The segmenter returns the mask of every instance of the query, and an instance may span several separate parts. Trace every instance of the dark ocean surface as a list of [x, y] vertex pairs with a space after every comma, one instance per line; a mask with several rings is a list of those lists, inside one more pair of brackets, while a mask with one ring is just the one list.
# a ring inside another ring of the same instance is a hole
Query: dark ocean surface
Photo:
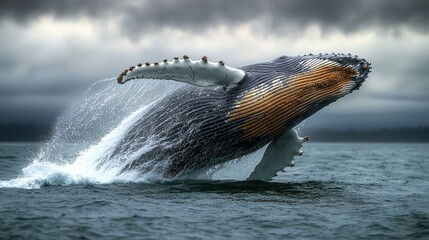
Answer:
[[210, 179], [203, 179], [167, 181], [152, 181], [131, 175], [116, 179], [109, 169], [85, 174], [86, 168], [82, 165], [73, 167], [41, 161], [40, 150], [44, 144], [26, 143], [0, 143], [0, 239], [232, 239], [429, 239], [429, 144], [317, 143], [308, 142], [303, 146], [304, 155], [295, 159], [296, 165], [269, 182], [257, 182], [243, 181], [257, 162], [259, 153], [245, 159], [235, 161], [215, 171]]

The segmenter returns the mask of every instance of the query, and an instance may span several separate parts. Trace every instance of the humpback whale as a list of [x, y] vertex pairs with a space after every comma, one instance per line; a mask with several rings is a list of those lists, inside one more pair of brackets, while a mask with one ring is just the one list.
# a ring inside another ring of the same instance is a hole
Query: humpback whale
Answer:
[[350, 54], [324, 54], [324, 55], [282, 56], [271, 61], [236, 68], [228, 66], [222, 61], [210, 62], [206, 56], [195, 61], [186, 56], [169, 61], [165, 59], [161, 62], [138, 64], [125, 69], [116, 79], [119, 84], [138, 79], [148, 79], [171, 80], [189, 83], [149, 106], [149, 110], [128, 130], [127, 134], [117, 146], [113, 154], [118, 155], [131, 152], [139, 155], [138, 159], [127, 164], [123, 170], [137, 169], [143, 172], [154, 171], [168, 178], [174, 178], [214, 166], [251, 153], [267, 145], [263, 158], [247, 179], [269, 181], [286, 167], [294, 165], [293, 157], [302, 154], [301, 148], [308, 137], [300, 138], [293, 128], [302, 121], [326, 106], [360, 87], [371, 70], [371, 64], [364, 59]]

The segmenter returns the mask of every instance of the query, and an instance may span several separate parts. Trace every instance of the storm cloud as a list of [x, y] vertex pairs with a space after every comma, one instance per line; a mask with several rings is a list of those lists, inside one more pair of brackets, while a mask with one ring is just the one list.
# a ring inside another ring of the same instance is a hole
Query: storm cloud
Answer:
[[373, 63], [373, 72], [360, 91], [339, 101], [333, 108], [329, 107], [307, 122], [312, 126], [350, 128], [412, 126], [426, 125], [429, 121], [429, 83], [428, 79], [429, 25], [429, 9], [427, 1], [368, 1], [327, 1], [239, 0], [235, 1], [171, 0], [141, 1], [96, 0], [92, 1], [74, 0], [50, 1], [46, 0], [20, 1], [0, 1], [0, 67], [0, 122], [15, 121], [46, 121], [58, 115], [74, 98], [97, 80], [114, 77], [125, 67], [144, 61], [157, 61], [187, 54], [196, 59], [206, 54], [212, 60], [224, 59], [229, 65], [238, 66], [269, 60], [284, 54], [289, 55], [324, 52], [340, 52], [357, 54]]
[[[266, 30], [266, 34], [274, 34], [278, 31], [284, 33], [288, 30], [298, 30], [313, 25], [319, 26], [323, 31], [338, 30], [347, 33], [376, 28], [381, 31], [396, 31], [402, 28], [412, 29], [416, 31], [428, 33], [429, 29], [429, 9], [427, 1], [422, 0], [418, 1], [384, 0], [375, 1], [369, 0], [359, 1], [327, 0], [323, 1], [311, 0], [292, 1], [276, 0], [238, 0], [234, 1], [224, 0], [211, 1], [197, 0], [178, 1], [168, 0], [146, 1], [132, 1], [96, 0], [92, 1], [74, 0], [61, 0], [57, 1], [41, 0], [28, 1], [22, 0], [9, 0], [0, 2], [0, 15], [4, 18], [10, 19], [22, 23], [27, 23], [35, 18], [46, 15], [50, 15], [60, 19], [72, 19], [80, 16], [84, 16], [95, 20], [107, 18], [118, 19], [121, 25], [121, 29], [132, 37], [142, 36], [148, 31], [156, 31], [165, 27], [184, 29], [192, 31], [203, 31], [221, 25], [233, 26], [251, 22], [258, 22], [260, 27]], [[294, 31], [287, 34], [300, 34]]]
[[9, 19], [21, 23], [27, 23], [32, 21], [36, 18], [46, 15], [52, 15], [58, 18], [75, 18], [79, 16], [100, 17], [104, 17], [116, 8], [115, 4], [119, 5], [119, 1], [99, 0], [88, 1], [82, 0], [61, 0], [57, 1], [43, 0], [28, 1], [22, 0], [7, 0], [5, 1], [1, 1], [0, 6], [0, 14], [2, 19]]

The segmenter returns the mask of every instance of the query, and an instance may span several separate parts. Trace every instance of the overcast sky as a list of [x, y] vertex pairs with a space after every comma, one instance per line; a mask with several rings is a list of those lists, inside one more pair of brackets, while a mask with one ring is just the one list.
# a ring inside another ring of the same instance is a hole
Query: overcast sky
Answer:
[[339, 52], [357, 54], [373, 63], [373, 71], [362, 88], [320, 112], [305, 123], [311, 127], [369, 128], [429, 126], [429, 1], [355, 1], [339, 1], [229, 0], [205, 1], [201, 0], [111, 1], [89, 1], [85, 0], [63, 1], [9, 1], [1, 0], [0, 5], [0, 106], [0, 122], [17, 122], [48, 121], [65, 108], [76, 95], [98, 80], [117, 76], [125, 67], [141, 62], [156, 61], [186, 54], [195, 59], [207, 54], [210, 60], [224, 59], [231, 66], [240, 66], [270, 60], [282, 55], [301, 55], [309, 53]]

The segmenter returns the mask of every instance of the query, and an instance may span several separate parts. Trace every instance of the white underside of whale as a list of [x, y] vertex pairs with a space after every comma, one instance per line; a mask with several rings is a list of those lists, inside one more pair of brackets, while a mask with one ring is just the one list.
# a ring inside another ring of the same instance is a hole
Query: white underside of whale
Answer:
[[194, 85], [206, 87], [209, 86], [224, 86], [224, 88], [229, 89], [235, 87], [239, 82], [243, 80], [245, 73], [243, 70], [227, 66], [222, 60], [217, 63], [207, 61], [207, 57], [200, 60], [194, 61], [185, 56], [185, 58], [180, 60], [176, 58], [175, 60], [171, 61], [164, 60], [163, 62], [150, 64], [151, 63], [140, 64], [131, 67], [125, 70], [118, 78], [118, 83], [122, 84], [128, 81], [136, 79], [154, 79], [173, 80], [183, 82]]

